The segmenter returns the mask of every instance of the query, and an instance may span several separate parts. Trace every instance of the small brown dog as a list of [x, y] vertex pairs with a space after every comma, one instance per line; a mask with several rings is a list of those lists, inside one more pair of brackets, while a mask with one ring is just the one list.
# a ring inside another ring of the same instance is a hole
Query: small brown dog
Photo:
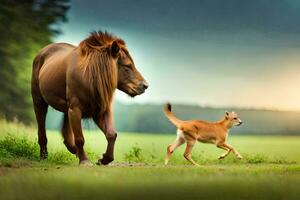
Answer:
[[231, 151], [238, 157], [236, 158], [242, 159], [242, 157], [235, 149], [235, 148], [228, 144], [226, 142], [229, 130], [233, 125], [238, 126], [242, 124], [242, 121], [238, 117], [236, 113], [232, 112], [226, 112], [224, 118], [217, 122], [208, 122], [199, 120], [195, 120], [183, 121], [178, 119], [171, 111], [171, 105], [166, 103], [164, 110], [165, 114], [170, 121], [177, 127], [177, 138], [173, 143], [168, 146], [167, 150], [167, 154], [165, 160], [165, 165], [168, 164], [169, 159], [175, 149], [186, 142], [186, 148], [184, 153], [184, 157], [193, 164], [199, 166], [191, 157], [191, 152], [193, 147], [197, 141], [204, 143], [209, 143], [216, 144], [217, 147], [227, 151], [218, 158], [223, 160]]

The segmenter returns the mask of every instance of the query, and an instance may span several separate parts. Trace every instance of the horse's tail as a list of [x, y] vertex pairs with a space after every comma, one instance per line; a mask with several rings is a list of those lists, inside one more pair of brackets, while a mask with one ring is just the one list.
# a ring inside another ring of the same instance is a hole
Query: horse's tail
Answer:
[[180, 127], [180, 126], [183, 122], [183, 121], [178, 119], [173, 113], [171, 110], [171, 108], [172, 108], [170, 103], [166, 103], [168, 104], [165, 104], [164, 108], [164, 112], [166, 116], [170, 121], [172, 123], [178, 128]]

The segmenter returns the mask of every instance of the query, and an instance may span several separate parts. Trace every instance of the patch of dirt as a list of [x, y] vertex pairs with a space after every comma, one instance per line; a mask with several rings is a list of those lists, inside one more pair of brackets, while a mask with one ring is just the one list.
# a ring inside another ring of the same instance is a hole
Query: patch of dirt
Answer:
[[147, 163], [139, 163], [123, 162], [114, 162], [106, 166], [111, 167], [150, 167], [157, 166], [157, 164]]
[[142, 163], [126, 162], [114, 162], [107, 165], [102, 165], [100, 166], [115, 167], [162, 167], [171, 168], [176, 167], [174, 168], [183, 167], [190, 167], [192, 168], [196, 166], [190, 164], [174, 165], [169, 164], [167, 165], [162, 164], [148, 163]]

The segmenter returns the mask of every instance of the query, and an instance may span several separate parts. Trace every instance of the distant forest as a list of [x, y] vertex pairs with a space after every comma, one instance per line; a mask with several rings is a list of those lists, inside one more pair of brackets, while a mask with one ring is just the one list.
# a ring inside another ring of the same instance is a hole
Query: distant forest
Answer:
[[5, 119], [11, 121], [17, 119], [22, 122], [28, 124], [35, 121], [30, 90], [32, 61], [39, 50], [46, 45], [52, 42], [53, 38], [62, 32], [59, 27], [60, 24], [67, 21], [67, 11], [70, 7], [69, 0], [10, 0], [1, 0], [0, 7], [0, 119]]
[[[189, 105], [179, 105], [173, 104], [173, 110], [177, 117], [184, 120], [193, 119], [201, 119], [211, 121], [217, 121], [223, 117], [225, 111], [235, 111], [245, 123], [241, 126], [232, 128], [231, 133], [233, 134], [240, 135], [244, 134], [247, 135], [251, 134], [258, 135], [300, 135], [300, 112], [284, 111], [258, 110], [249, 109], [215, 108], [204, 107]], [[175, 128], [164, 115], [163, 110], [163, 104], [123, 104], [117, 101], [114, 105], [114, 112], [115, 126], [118, 132], [124, 132], [158, 133], [173, 133], [177, 130]], [[49, 113], [47, 119], [47, 129], [60, 129], [61, 119], [62, 114], [51, 109], [49, 109]], [[84, 120], [83, 122], [85, 129], [97, 129], [91, 120]]]

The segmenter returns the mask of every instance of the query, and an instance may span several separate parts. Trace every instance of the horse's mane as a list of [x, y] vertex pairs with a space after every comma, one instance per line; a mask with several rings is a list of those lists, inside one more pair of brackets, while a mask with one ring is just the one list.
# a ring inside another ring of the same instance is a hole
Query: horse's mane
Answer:
[[110, 108], [113, 97], [114, 92], [117, 87], [117, 67], [113, 59], [111, 52], [111, 45], [115, 40], [120, 46], [124, 47], [126, 43], [122, 40], [106, 32], [98, 31], [96, 32], [92, 32], [89, 37], [82, 41], [79, 45], [80, 56], [79, 61], [79, 66], [83, 69], [84, 73], [84, 77], [88, 83], [87, 87], [89, 88], [90, 96], [94, 101], [97, 105], [99, 114], [105, 112]]

